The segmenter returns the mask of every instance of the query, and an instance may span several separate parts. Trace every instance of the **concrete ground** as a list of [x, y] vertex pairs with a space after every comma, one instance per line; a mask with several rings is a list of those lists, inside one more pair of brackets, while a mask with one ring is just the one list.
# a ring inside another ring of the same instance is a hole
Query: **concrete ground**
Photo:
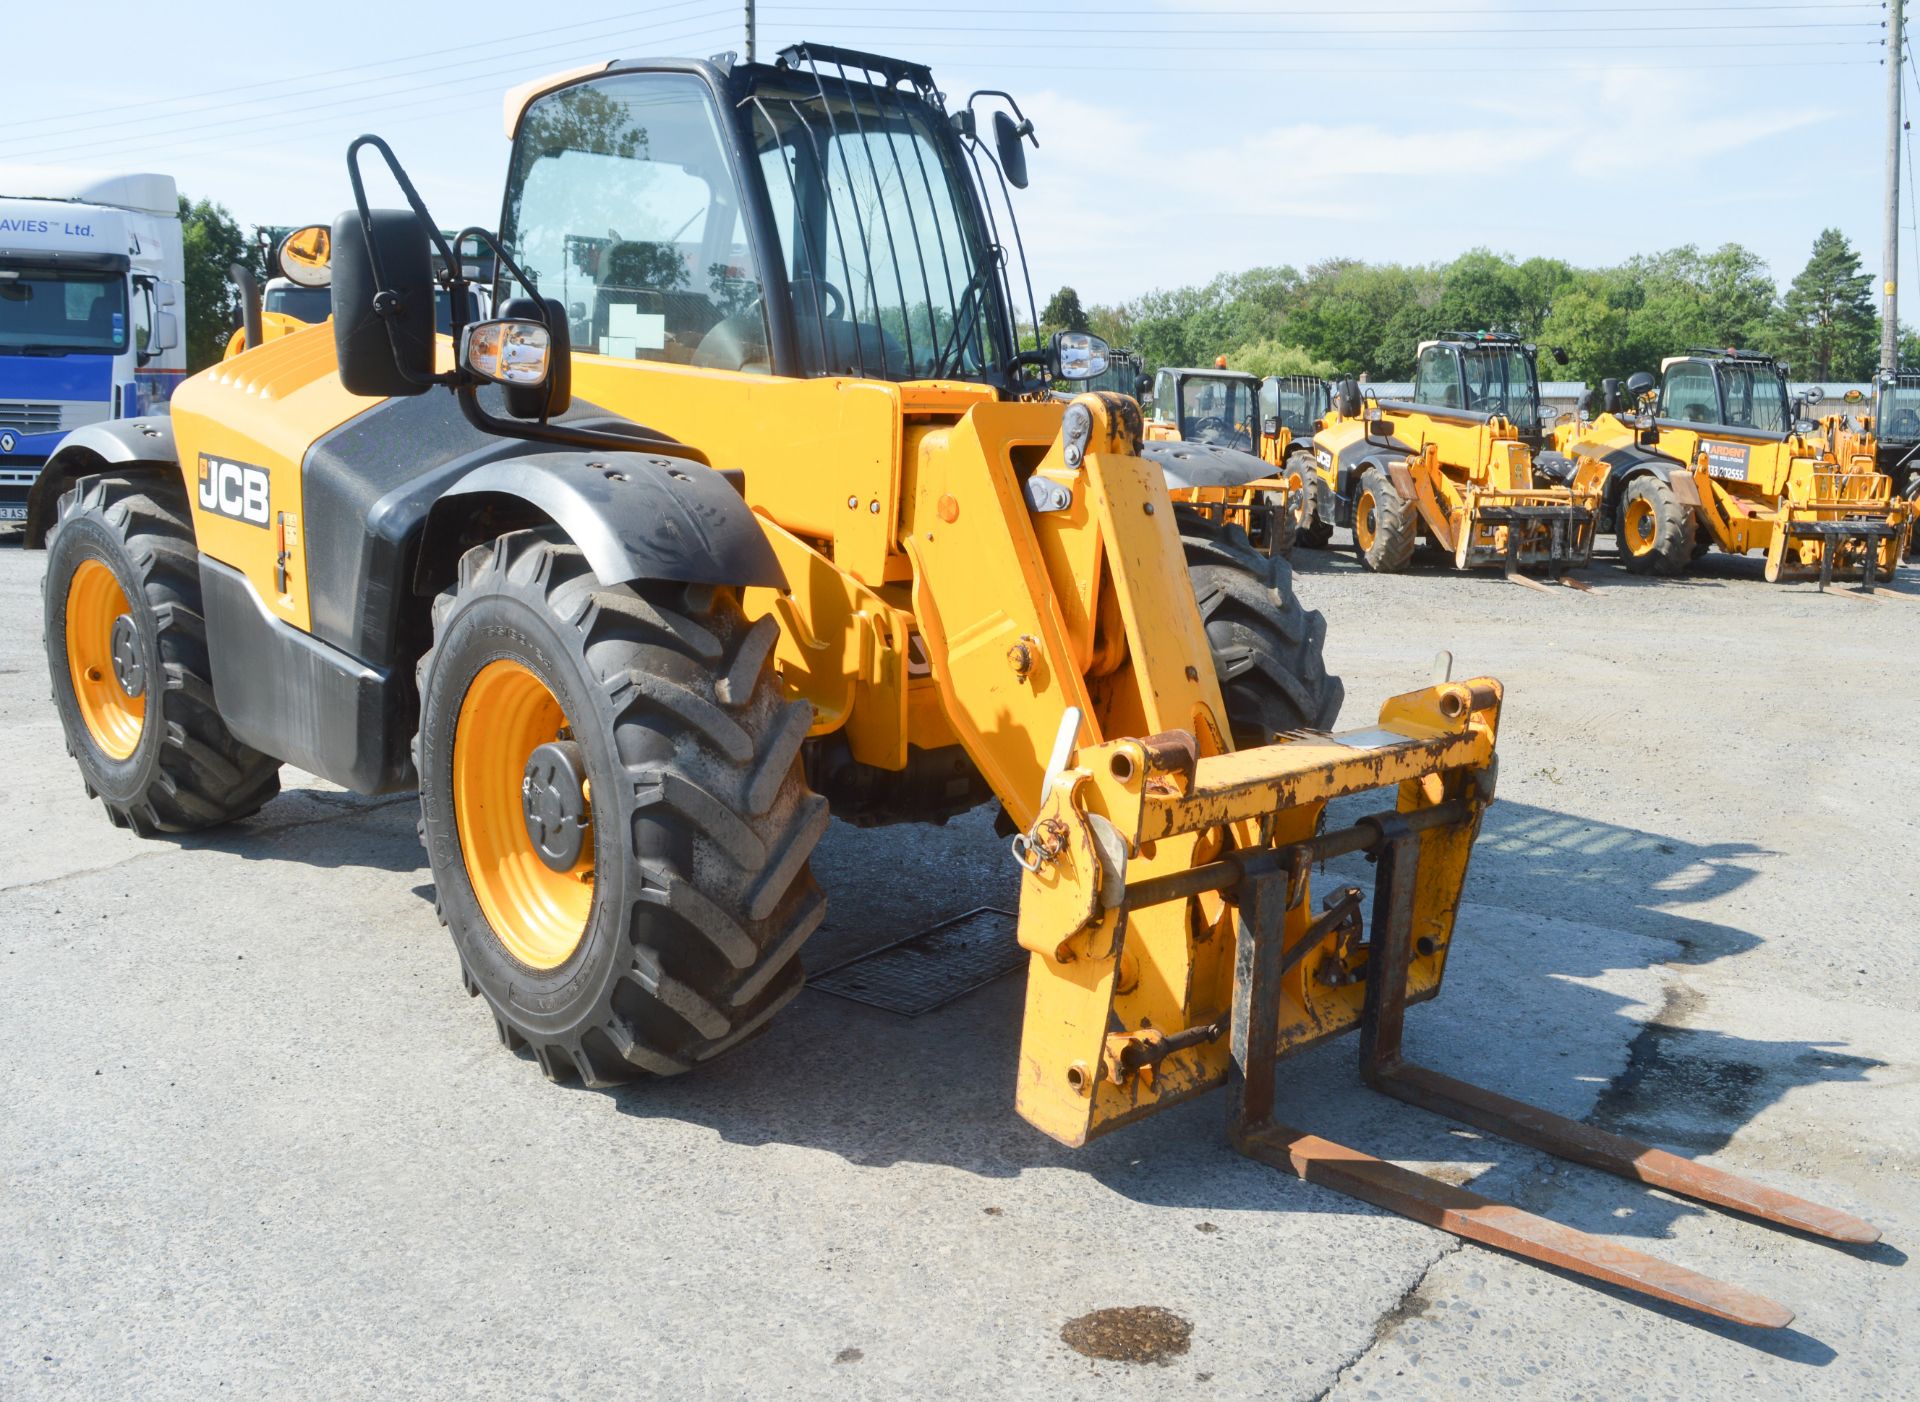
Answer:
[[[1773, 1296], [1800, 1312], [1792, 1329], [1767, 1334], [1653, 1306], [1479, 1249], [1238, 1158], [1224, 1144], [1219, 1096], [1069, 1152], [1012, 1113], [1018, 978], [912, 1021], [808, 992], [742, 1054], [681, 1080], [607, 1093], [549, 1086], [461, 991], [449, 942], [435, 922], [410, 799], [360, 800], [288, 770], [287, 791], [247, 824], [201, 838], [143, 842], [110, 827], [64, 755], [39, 652], [40, 565], [0, 540], [0, 731], [9, 739], [8, 827], [0, 862], [0, 1397], [759, 1397], [764, 1396], [1305, 1397], [1885, 1397], [1914, 1394], [1920, 1277], [1905, 1255], [1920, 1236], [1920, 804], [1920, 574], [1873, 601], [1761, 584], [1757, 562], [1708, 558], [1695, 578], [1649, 585], [1597, 564], [1594, 593], [1532, 591], [1428, 568], [1393, 580], [1360, 575], [1345, 552], [1303, 556], [1299, 590], [1331, 620], [1330, 662], [1346, 677], [1350, 726], [1389, 693], [1424, 683], [1436, 648], [1507, 683], [1500, 796], [1475, 859], [1444, 997], [1410, 1014], [1411, 1053], [1441, 1068], [1866, 1215], [1887, 1229], [1884, 1246], [1855, 1252], [1791, 1236], [1481, 1137], [1360, 1088], [1350, 1038], [1283, 1066], [1282, 1117]], [[815, 968], [1014, 892], [1013, 865], [979, 813], [942, 830], [833, 831], [816, 865], [833, 900]], [[1158, 1305], [1191, 1323], [1190, 1349], [1157, 1366], [1091, 1362], [1061, 1342], [1066, 1321], [1104, 1306]]]

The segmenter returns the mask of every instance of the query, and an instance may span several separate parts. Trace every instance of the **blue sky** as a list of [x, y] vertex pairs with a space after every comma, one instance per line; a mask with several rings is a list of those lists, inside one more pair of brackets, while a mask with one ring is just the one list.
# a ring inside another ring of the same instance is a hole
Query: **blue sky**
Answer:
[[[1883, 5], [1876, 0], [1794, 6], [1757, 0], [1513, 0], [1248, 0], [1059, 0], [1051, 5], [995, 0], [944, 6], [853, 0], [846, 4], [761, 3], [761, 56], [800, 36], [928, 61], [950, 95], [988, 86], [1013, 90], [1035, 121], [1040, 144], [1019, 206], [1037, 286], [1075, 285], [1087, 301], [1110, 301], [1259, 264], [1306, 264], [1335, 255], [1428, 262], [1477, 246], [1594, 264], [1681, 244], [1743, 241], [1790, 279], [1822, 226], [1839, 226], [1878, 267], [1884, 126]], [[472, 0], [453, 7], [333, 0], [320, 8], [96, 3], [11, 6], [0, 162], [170, 171], [187, 193], [221, 200], [246, 224], [326, 220], [350, 202], [341, 155], [350, 137], [370, 129], [390, 138], [443, 224], [495, 223], [506, 156], [500, 97], [511, 84], [598, 58], [739, 49], [741, 0], [532, 6]], [[1906, 284], [1920, 290], [1916, 239], [1902, 233]], [[84, 58], [89, 35], [103, 39], [104, 63]], [[259, 35], [254, 52], [236, 45], [244, 28]]]

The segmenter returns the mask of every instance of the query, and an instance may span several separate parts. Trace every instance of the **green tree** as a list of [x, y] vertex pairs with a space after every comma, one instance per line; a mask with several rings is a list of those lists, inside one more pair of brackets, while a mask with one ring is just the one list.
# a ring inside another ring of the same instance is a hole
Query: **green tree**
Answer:
[[1228, 353], [1228, 363], [1231, 368], [1264, 378], [1275, 375], [1310, 375], [1322, 378], [1332, 378], [1336, 368], [1332, 362], [1315, 357], [1301, 347], [1268, 338], [1247, 343]]
[[1872, 275], [1861, 271], [1860, 257], [1840, 231], [1829, 227], [1816, 238], [1809, 261], [1781, 299], [1772, 347], [1797, 368], [1801, 377], [1822, 380], [1865, 380], [1875, 369], [1878, 326], [1871, 293]]
[[237, 321], [240, 298], [229, 277], [229, 266], [237, 262], [251, 268], [259, 278], [265, 275], [259, 248], [243, 234], [225, 206], [203, 199], [193, 203], [183, 194], [179, 201], [184, 266], [187, 370], [191, 373], [217, 362]]
[[1041, 315], [1042, 329], [1049, 333], [1056, 331], [1085, 331], [1089, 329], [1088, 317], [1082, 307], [1077, 291], [1069, 286], [1062, 286], [1050, 299]]

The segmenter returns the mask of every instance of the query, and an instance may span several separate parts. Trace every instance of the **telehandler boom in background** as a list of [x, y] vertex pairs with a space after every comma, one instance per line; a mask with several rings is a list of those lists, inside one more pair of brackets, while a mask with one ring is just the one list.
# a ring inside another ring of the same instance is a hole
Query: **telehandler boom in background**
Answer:
[[[750, 1039], [802, 986], [800, 950], [826, 908], [808, 863], [833, 811], [859, 823], [939, 819], [993, 797], [1010, 817], [1021, 874], [1017, 942], [1030, 955], [1015, 1104], [1043, 1132], [1073, 1146], [1230, 1081], [1234, 1140], [1246, 1153], [1464, 1236], [1731, 1319], [1776, 1326], [1791, 1316], [1772, 1302], [1302, 1133], [1271, 1118], [1279, 1057], [1355, 1029], [1368, 1078], [1391, 1094], [1631, 1177], [1846, 1241], [1872, 1238], [1868, 1224], [1422, 1070], [1400, 1058], [1403, 1009], [1438, 992], [1480, 815], [1493, 796], [1500, 685], [1448, 679], [1385, 701], [1374, 723], [1336, 736], [1317, 725], [1337, 687], [1318, 669], [1236, 672], [1202, 620], [1170, 498], [1131, 397], [1048, 394], [1054, 375], [1092, 369], [1098, 355], [1020, 350], [1014, 313], [1018, 243], [1004, 189], [1024, 185], [1024, 118], [971, 101], [951, 113], [924, 66], [830, 47], [796, 44], [769, 65], [643, 59], [572, 72], [512, 94], [498, 320], [467, 322], [465, 274], [385, 143], [362, 136], [347, 153], [357, 206], [331, 229], [332, 326], [281, 336], [191, 379], [165, 419], [107, 425], [71, 440], [46, 575], [47, 644], [57, 706], [84, 780], [115, 821], [148, 832], [201, 828], [255, 811], [286, 761], [364, 793], [418, 788], [427, 859], [466, 987], [550, 1077], [594, 1085], [686, 1071]], [[1355, 887], [1312, 901], [1313, 867], [1358, 852], [1378, 864], [1371, 906]], [[1304, 636], [1299, 604], [1276, 593], [1238, 626], [1265, 639]], [[368, 149], [383, 157], [408, 207], [371, 208], [358, 163]], [[1369, 792], [1379, 810], [1347, 826], [1323, 822], [1330, 801]], [[433, 334], [436, 285], [453, 292], [453, 336]]]

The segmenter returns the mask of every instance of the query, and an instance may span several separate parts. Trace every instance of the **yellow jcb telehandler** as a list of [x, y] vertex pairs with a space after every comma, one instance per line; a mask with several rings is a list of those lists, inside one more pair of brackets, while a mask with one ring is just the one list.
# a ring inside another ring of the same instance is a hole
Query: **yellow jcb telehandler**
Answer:
[[1175, 500], [1188, 513], [1243, 531], [1254, 548], [1271, 557], [1289, 556], [1298, 533], [1305, 482], [1303, 465], [1293, 459], [1293, 446], [1314, 393], [1302, 385], [1317, 387], [1324, 400], [1325, 383], [1306, 377], [1259, 377], [1228, 369], [1223, 355], [1212, 368], [1161, 367], [1153, 378], [1150, 399], [1145, 400], [1147, 453], [1162, 464]]
[[[1074, 1146], [1230, 1081], [1234, 1143], [1307, 1178], [1467, 1237], [1733, 1320], [1784, 1325], [1782, 1306], [1277, 1123], [1272, 1112], [1279, 1056], [1356, 1029], [1368, 1078], [1391, 1094], [1626, 1176], [1846, 1241], [1873, 1237], [1866, 1223], [1418, 1068], [1400, 1055], [1404, 1009], [1439, 992], [1471, 847], [1494, 786], [1498, 683], [1446, 679], [1385, 701], [1375, 722], [1338, 735], [1302, 725], [1240, 745], [1235, 681], [1218, 676], [1161, 473], [1144, 456], [1132, 398], [1047, 393], [1064, 357], [1018, 348], [1010, 185], [1024, 185], [1023, 120], [973, 100], [950, 112], [926, 67], [845, 49], [796, 44], [771, 64], [640, 59], [562, 75], [511, 95], [498, 317], [433, 334], [435, 224], [384, 142], [363, 136], [348, 148], [356, 206], [332, 226], [332, 325], [280, 337], [192, 378], [165, 419], [97, 426], [69, 440], [44, 592], [54, 699], [84, 780], [114, 820], [146, 832], [204, 827], [257, 810], [287, 762], [365, 793], [417, 788], [426, 854], [466, 987], [550, 1076], [600, 1084], [687, 1071], [753, 1037], [802, 986], [800, 951], [825, 910], [808, 861], [833, 811], [859, 823], [937, 819], [993, 797], [1010, 815], [1029, 970], [1015, 1104], [1041, 1131]], [[1373, 899], [1344, 886], [1316, 905], [1311, 873], [1325, 859], [1364, 852], [1377, 862]], [[358, 163], [380, 154], [408, 207], [372, 208]], [[1381, 807], [1353, 824], [1323, 823], [1330, 800], [1368, 792]], [[1297, 703], [1282, 683], [1240, 679], [1276, 706]], [[461, 263], [442, 257], [437, 275], [460, 294]], [[1277, 600], [1258, 629], [1298, 626]]]
[[1575, 462], [1609, 467], [1606, 514], [1614, 526], [1622, 562], [1633, 572], [1670, 576], [1680, 574], [1711, 547], [1735, 554], [1764, 550], [1767, 581], [1817, 577], [1823, 589], [1838, 572], [1858, 572], [1865, 590], [1891, 577], [1912, 532], [1911, 504], [1894, 494], [1891, 480], [1854, 444], [1838, 445], [1846, 456], [1839, 461], [1789, 393], [1785, 369], [1769, 356], [1749, 351], [1701, 349], [1663, 360], [1659, 379], [1642, 371], [1624, 385], [1602, 384], [1603, 412], [1587, 422], [1562, 427], [1556, 438]]
[[1605, 464], [1577, 464], [1543, 450], [1544, 426], [1534, 347], [1516, 337], [1492, 332], [1453, 333], [1420, 346], [1411, 401], [1380, 400], [1346, 380], [1335, 391], [1333, 409], [1313, 436], [1315, 538], [1324, 541], [1335, 524], [1351, 527], [1357, 553], [1369, 570], [1395, 573], [1408, 565], [1423, 534], [1461, 568], [1499, 566], [1511, 577], [1530, 567], [1557, 573], [1585, 565], [1591, 557]]

